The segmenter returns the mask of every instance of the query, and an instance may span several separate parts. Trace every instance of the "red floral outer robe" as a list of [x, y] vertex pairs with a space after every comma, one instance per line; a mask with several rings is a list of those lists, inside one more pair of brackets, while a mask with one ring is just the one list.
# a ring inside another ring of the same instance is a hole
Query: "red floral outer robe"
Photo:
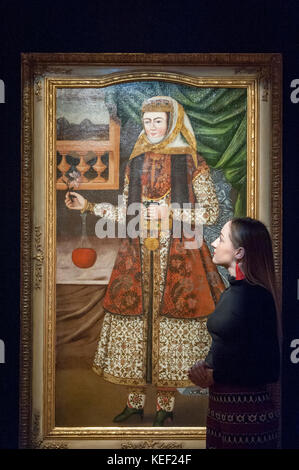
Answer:
[[[169, 248], [164, 290], [160, 304], [159, 315], [175, 318], [195, 318], [204, 317], [212, 313], [221, 293], [224, 289], [224, 284], [212, 260], [210, 252], [204, 240], [201, 247], [196, 249], [185, 249], [185, 241], [191, 242], [183, 236], [181, 239], [171, 238]], [[131, 240], [123, 238], [113, 269], [103, 304], [105, 310], [113, 314], [135, 316], [144, 314], [143, 301], [143, 290], [142, 271], [145, 267], [141, 263], [140, 239], [136, 238]], [[142, 179], [143, 194], [148, 198], [152, 193], [153, 199], [170, 191], [170, 163], [171, 155], [163, 156], [157, 165], [157, 156], [149, 153], [145, 155]], [[188, 189], [190, 202], [195, 202], [192, 185], [192, 181], [201, 173], [208, 172], [208, 168], [203, 159], [196, 170], [191, 155], [187, 157], [188, 174]], [[129, 178], [129, 170], [126, 174]]]

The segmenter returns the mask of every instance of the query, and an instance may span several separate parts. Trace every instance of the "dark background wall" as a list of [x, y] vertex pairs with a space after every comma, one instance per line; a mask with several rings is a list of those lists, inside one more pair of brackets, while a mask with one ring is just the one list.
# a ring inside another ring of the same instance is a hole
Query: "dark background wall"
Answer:
[[298, 262], [298, 157], [298, 130], [299, 104], [290, 102], [291, 80], [299, 77], [299, 42], [296, 21], [299, 11], [298, 2], [293, 0], [279, 1], [222, 2], [218, 1], [174, 2], [129, 0], [70, 3], [53, 0], [49, 2], [19, 2], [2, 0], [0, 4], [0, 79], [4, 80], [6, 88], [6, 104], [0, 104], [0, 204], [1, 229], [0, 262], [1, 269], [0, 337], [6, 344], [6, 363], [0, 365], [0, 448], [18, 448], [18, 397], [19, 353], [20, 251], [20, 135], [21, 99], [20, 52], [26, 52], [251, 52], [278, 52], [283, 54], [283, 211], [283, 290], [284, 337], [283, 382], [283, 447], [288, 448], [299, 448], [299, 364], [293, 364], [290, 359], [290, 344], [292, 339], [299, 338], [299, 318], [297, 294]]

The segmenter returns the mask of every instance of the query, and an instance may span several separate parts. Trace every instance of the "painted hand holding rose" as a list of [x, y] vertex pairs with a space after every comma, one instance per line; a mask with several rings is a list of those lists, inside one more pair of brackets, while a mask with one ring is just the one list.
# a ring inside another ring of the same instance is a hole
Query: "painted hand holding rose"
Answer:
[[83, 209], [86, 202], [87, 202], [85, 198], [83, 196], [76, 192], [73, 192], [67, 191], [65, 198], [65, 202], [66, 206], [70, 209], [78, 210], [82, 210]]
[[213, 369], [209, 368], [205, 362], [201, 360], [197, 362], [192, 366], [188, 372], [189, 379], [196, 385], [201, 387], [203, 388], [207, 388], [214, 384], [213, 373]]

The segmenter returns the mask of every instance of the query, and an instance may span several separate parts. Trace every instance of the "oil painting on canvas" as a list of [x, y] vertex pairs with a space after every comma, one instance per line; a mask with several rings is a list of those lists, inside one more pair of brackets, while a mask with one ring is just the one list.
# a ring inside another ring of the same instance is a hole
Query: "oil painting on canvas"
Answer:
[[221, 227], [234, 215], [246, 215], [247, 143], [247, 88], [199, 87], [155, 80], [124, 83], [101, 87], [58, 87], [56, 98], [57, 203], [56, 210], [56, 349], [55, 426], [205, 426], [207, 391], [194, 386], [188, 377], [188, 368], [207, 355], [211, 343], [205, 324], [227, 282], [225, 269], [213, 265], [211, 242], [218, 237]]

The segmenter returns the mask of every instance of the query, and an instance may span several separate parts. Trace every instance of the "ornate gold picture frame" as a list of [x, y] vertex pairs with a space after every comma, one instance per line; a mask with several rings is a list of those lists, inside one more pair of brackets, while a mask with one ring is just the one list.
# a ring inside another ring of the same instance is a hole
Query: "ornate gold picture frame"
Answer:
[[[59, 318], [60, 311], [67, 310], [66, 304], [80, 286], [93, 286], [102, 290], [108, 284], [111, 268], [104, 266], [107, 251], [115, 260], [118, 244], [96, 245], [95, 249], [101, 261], [93, 271], [79, 271], [63, 255], [75, 247], [65, 235], [71, 229], [75, 219], [86, 235], [84, 224], [94, 227], [94, 221], [80, 219], [79, 214], [64, 208], [65, 182], [74, 168], [84, 177], [78, 191], [93, 196], [94, 201], [114, 203], [123, 188], [124, 166], [132, 149], [133, 138], [126, 140], [131, 131], [130, 123], [139, 112], [121, 108], [128, 93], [135, 93], [131, 103], [150, 97], [147, 87], [173, 97], [182, 96], [192, 92], [195, 97], [197, 92], [215, 101], [209, 116], [202, 111], [200, 119], [210, 120], [212, 109], [217, 119], [220, 92], [235, 91], [239, 100], [222, 122], [232, 122], [242, 105], [244, 126], [237, 120], [229, 142], [221, 146], [221, 133], [228, 131], [224, 124], [209, 133], [210, 142], [204, 138], [204, 124], [198, 129], [202, 139], [197, 149], [207, 160], [213, 174], [222, 178], [223, 184], [232, 183], [232, 212], [261, 219], [267, 226], [272, 236], [278, 286], [281, 291], [282, 251], [282, 132], [281, 124], [282, 96], [281, 92], [282, 60], [279, 54], [69, 54], [22, 54], [22, 199], [21, 222], [21, 317], [20, 392], [20, 447], [28, 448], [203, 448], [205, 444], [204, 412], [198, 425], [191, 422], [156, 428], [136, 421], [119, 425], [98, 419], [98, 425], [91, 419], [79, 418], [81, 411], [93, 406], [87, 394], [81, 397], [74, 390], [85, 376], [74, 378], [71, 368], [61, 366], [64, 358], [68, 364], [81, 360], [79, 348], [73, 358], [60, 352], [61, 338], [66, 336], [61, 329], [69, 317]], [[110, 103], [106, 110], [105, 124], [91, 122], [84, 113], [77, 118], [74, 114], [84, 104], [91, 116], [95, 116], [105, 100]], [[245, 172], [235, 184], [236, 173], [241, 170], [232, 163], [245, 154]], [[189, 410], [201, 400], [206, 404], [206, 396], [187, 397]], [[67, 397], [73, 394], [72, 407], [67, 415]], [[101, 139], [95, 139], [91, 127], [103, 134]], [[195, 123], [196, 106], [189, 114], [191, 122]], [[97, 325], [92, 339], [100, 329], [94, 318], [85, 320]], [[183, 386], [179, 386], [181, 404], [185, 399]], [[229, 145], [232, 150], [230, 163], [226, 166]], [[111, 400], [118, 400], [118, 392], [112, 390]], [[68, 294], [56, 286], [68, 285]], [[99, 399], [104, 399], [99, 382]], [[278, 402], [281, 391], [277, 388], [275, 392]], [[227, 102], [234, 100], [228, 92]], [[216, 141], [214, 150], [208, 143]], [[136, 123], [136, 134], [141, 131]], [[237, 148], [243, 138], [243, 147]], [[105, 400], [109, 401], [109, 388]], [[118, 91], [110, 96], [110, 90]]]

